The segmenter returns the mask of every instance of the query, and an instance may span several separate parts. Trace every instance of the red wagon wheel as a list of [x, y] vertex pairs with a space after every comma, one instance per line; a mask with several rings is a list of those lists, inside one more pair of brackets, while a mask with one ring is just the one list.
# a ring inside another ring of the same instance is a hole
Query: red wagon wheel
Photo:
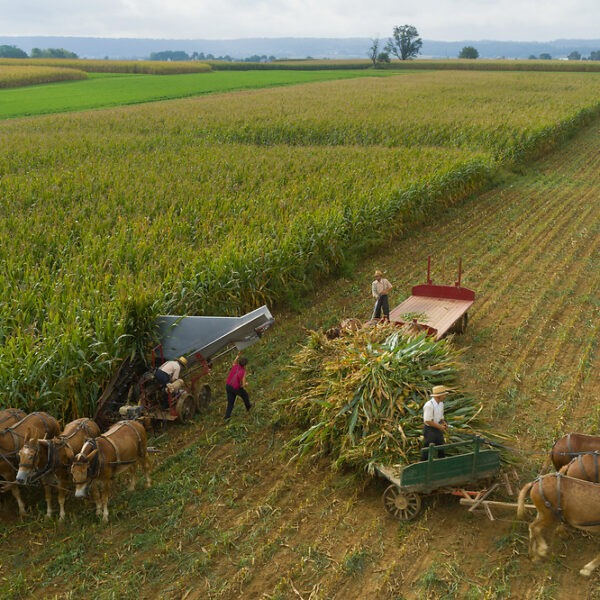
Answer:
[[402, 493], [397, 485], [392, 484], [383, 492], [383, 501], [385, 509], [394, 517], [400, 520], [412, 520], [418, 515], [421, 509], [421, 499], [419, 495], [415, 493]]
[[187, 422], [192, 419], [195, 413], [195, 403], [191, 395], [185, 392], [177, 399], [176, 407], [176, 411], [180, 421], [183, 423]]

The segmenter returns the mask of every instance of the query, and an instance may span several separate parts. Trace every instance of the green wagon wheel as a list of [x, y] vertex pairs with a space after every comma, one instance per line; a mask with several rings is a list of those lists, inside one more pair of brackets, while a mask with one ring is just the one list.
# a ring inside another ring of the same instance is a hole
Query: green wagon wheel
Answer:
[[421, 499], [419, 495], [415, 493], [402, 493], [396, 485], [392, 484], [383, 492], [383, 501], [385, 509], [394, 517], [400, 520], [412, 520], [419, 514], [421, 507]]

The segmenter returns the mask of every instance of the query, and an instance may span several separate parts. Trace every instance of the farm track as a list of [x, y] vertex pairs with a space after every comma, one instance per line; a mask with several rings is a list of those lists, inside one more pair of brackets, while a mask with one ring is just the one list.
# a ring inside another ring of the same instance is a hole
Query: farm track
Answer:
[[[5, 536], [3, 552], [43, 564], [46, 575], [33, 575], [22, 597], [72, 598], [74, 593], [108, 599], [117, 588], [123, 597], [182, 599], [360, 599], [515, 598], [525, 600], [574, 598], [600, 600], [600, 573], [586, 581], [577, 570], [598, 550], [598, 543], [575, 533], [555, 542], [556, 558], [535, 566], [527, 559], [526, 525], [514, 522], [510, 511], [497, 515], [497, 522], [469, 513], [449, 496], [424, 500], [424, 512], [414, 524], [398, 523], [385, 514], [380, 499], [386, 483], [331, 471], [326, 464], [290, 465], [281, 448], [292, 432], [266, 425], [271, 410], [267, 403], [290, 391], [283, 370], [302, 335], [300, 325], [324, 326], [336, 317], [368, 315], [371, 305], [367, 292], [374, 265], [385, 270], [396, 287], [394, 301], [422, 278], [427, 255], [434, 257], [434, 282], [453, 282], [454, 261], [461, 255], [465, 269], [463, 284], [477, 291], [468, 331], [455, 342], [464, 349], [464, 386], [481, 399], [492, 427], [510, 433], [522, 454], [524, 478], [538, 471], [554, 436], [569, 429], [600, 433], [600, 411], [597, 406], [600, 255], [600, 124], [595, 124], [559, 151], [497, 188], [433, 217], [432, 222], [363, 262], [352, 275], [315, 294], [310, 309], [278, 319], [278, 324], [253, 356], [253, 365], [274, 363], [270, 380], [255, 365], [250, 386], [258, 403], [250, 417], [235, 412], [232, 425], [224, 428], [219, 404], [192, 427], [172, 428], [163, 458], [159, 455], [154, 477], [158, 485], [172, 478], [168, 461], [184, 449], [205, 456], [193, 476], [209, 484], [185, 505], [179, 526], [160, 534], [168, 538], [158, 555], [151, 546], [138, 556], [131, 547], [136, 525], [130, 521], [125, 492], [115, 500], [108, 529], [96, 523], [91, 511], [77, 513], [73, 498], [67, 507], [76, 525], [88, 526], [95, 545], [85, 556], [87, 564], [66, 583], [59, 567], [42, 553], [47, 537], [65, 538], [67, 548], [76, 542], [76, 534], [65, 535], [59, 524], [45, 529], [34, 522], [20, 526], [27, 534], [16, 540]], [[96, 550], [99, 546], [133, 561], [148, 580], [121, 590], [118, 583], [129, 573], [117, 558], [108, 565]], [[6, 577], [12, 563], [0, 564], [0, 576]], [[138, 525], [151, 531], [155, 525], [143, 520]]]

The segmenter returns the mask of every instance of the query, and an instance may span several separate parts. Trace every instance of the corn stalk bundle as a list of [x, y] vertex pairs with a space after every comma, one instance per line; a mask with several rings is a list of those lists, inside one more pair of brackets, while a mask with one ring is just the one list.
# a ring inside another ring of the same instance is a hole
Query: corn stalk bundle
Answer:
[[[341, 337], [331, 340], [319, 332], [310, 332], [306, 343], [295, 356], [292, 367], [296, 396], [283, 401], [292, 416], [305, 430], [288, 444], [296, 456], [332, 456], [334, 469], [345, 465], [365, 468], [371, 472], [376, 463], [404, 464], [418, 460], [423, 425], [422, 408], [435, 384], [456, 388], [459, 371], [459, 353], [448, 339], [437, 341], [423, 333], [416, 335], [392, 325], [380, 325], [373, 328], [364, 328], [356, 332], [345, 332]], [[482, 424], [477, 420], [482, 406], [472, 397], [458, 391], [445, 400], [445, 417], [450, 427], [446, 437], [446, 443], [469, 439]]]

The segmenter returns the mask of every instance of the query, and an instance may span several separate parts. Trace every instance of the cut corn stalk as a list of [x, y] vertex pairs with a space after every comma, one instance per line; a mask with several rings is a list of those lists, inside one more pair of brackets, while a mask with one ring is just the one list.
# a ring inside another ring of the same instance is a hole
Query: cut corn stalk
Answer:
[[[288, 444], [295, 456], [330, 456], [334, 467], [350, 466], [364, 468], [371, 472], [377, 463], [400, 464], [417, 460], [420, 452], [423, 423], [422, 406], [428, 400], [432, 386], [442, 384], [457, 390], [458, 384], [460, 351], [453, 347], [450, 339], [436, 341], [423, 333], [417, 335], [389, 324], [359, 330], [331, 340], [314, 330], [291, 364], [298, 395], [282, 401], [293, 417], [305, 430]], [[482, 407], [480, 402], [468, 394], [458, 391], [445, 401], [445, 418], [449, 425], [446, 442], [466, 440], [475, 434], [490, 436], [478, 418]]]

